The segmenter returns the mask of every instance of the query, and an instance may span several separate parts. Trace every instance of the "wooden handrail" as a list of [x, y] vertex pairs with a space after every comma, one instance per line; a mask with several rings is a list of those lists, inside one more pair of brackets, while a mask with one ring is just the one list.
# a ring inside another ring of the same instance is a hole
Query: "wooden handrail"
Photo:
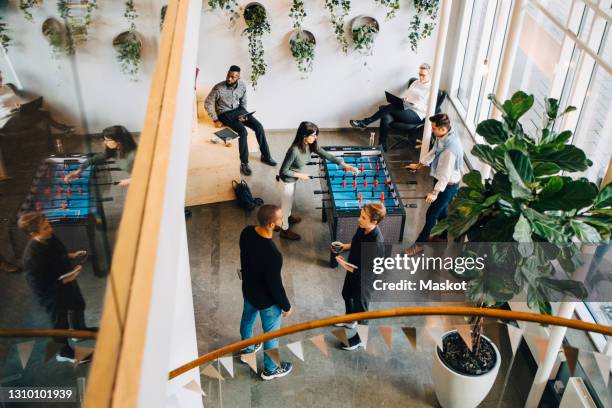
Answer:
[[96, 339], [98, 334], [96, 331], [82, 330], [70, 330], [48, 329], [0, 329], [0, 338], [5, 337], [9, 338], [22, 337], [59, 337], [85, 339]]
[[612, 327], [584, 322], [579, 320], [562, 318], [554, 316], [525, 312], [512, 311], [497, 309], [488, 309], [473, 307], [408, 307], [358, 313], [327, 318], [301, 323], [253, 337], [249, 339], [231, 344], [210, 352], [169, 372], [169, 380], [216, 359], [217, 358], [265, 341], [295, 333], [327, 326], [339, 323], [344, 323], [362, 320], [368, 320], [397, 317], [438, 315], [453, 316], [478, 316], [509, 320], [525, 321], [550, 325], [561, 326], [584, 331], [600, 333], [606, 335], [612, 335]]

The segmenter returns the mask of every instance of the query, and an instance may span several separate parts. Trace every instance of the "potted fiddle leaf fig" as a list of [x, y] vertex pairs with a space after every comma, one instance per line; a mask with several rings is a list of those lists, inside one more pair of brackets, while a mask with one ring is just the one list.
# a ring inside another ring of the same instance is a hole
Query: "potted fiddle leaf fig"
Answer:
[[392, 19], [396, 16], [396, 14], [400, 7], [400, 1], [398, 0], [375, 0], [376, 3], [378, 3], [386, 8], [387, 10], [385, 21], [388, 21]]
[[[470, 301], [482, 307], [499, 306], [525, 292], [528, 306], [544, 314], [552, 314], [551, 301], [559, 301], [565, 296], [580, 300], [589, 294], [584, 282], [572, 280], [572, 275], [583, 262], [580, 245], [600, 243], [610, 238], [612, 227], [612, 184], [600, 190], [596, 185], [583, 178], [571, 178], [572, 173], [584, 171], [592, 164], [581, 149], [569, 143], [572, 137], [571, 130], [557, 131], [555, 125], [561, 117], [576, 109], [570, 106], [561, 112], [557, 99], [546, 99], [542, 127], [533, 134], [526, 134], [519, 119], [533, 107], [534, 97], [520, 91], [501, 104], [493, 95], [488, 96], [502, 113], [502, 120], [488, 119], [478, 125], [476, 131], [488, 143], [474, 145], [472, 154], [495, 171], [493, 178], [483, 180], [480, 173], [474, 170], [463, 176], [463, 185], [450, 205], [448, 217], [433, 228], [432, 236], [447, 230], [454, 238], [467, 238], [469, 246], [480, 255], [487, 254], [493, 268], [467, 271], [461, 277], [468, 281], [467, 297]], [[489, 392], [499, 368], [499, 352], [491, 340], [482, 335], [483, 321], [480, 317], [475, 323], [471, 333], [473, 347], [471, 352], [455, 332], [445, 333], [443, 340], [443, 349], [435, 352], [432, 372], [436, 394], [442, 407], [477, 406]]]
[[270, 25], [268, 21], [266, 9], [260, 3], [252, 2], [245, 7], [244, 14], [244, 18], [247, 26], [243, 32], [248, 38], [248, 44], [251, 63], [251, 73], [250, 78], [253, 88], [257, 87], [259, 78], [265, 75], [267, 67], [264, 57], [264, 48], [262, 38], [265, 33], [270, 33]]
[[292, 34], [289, 41], [291, 52], [297, 63], [300, 72], [306, 75], [312, 72], [315, 53], [316, 41], [314, 36], [310, 31], [304, 30], [295, 30]]
[[351, 5], [350, 0], [325, 0], [325, 6], [330, 14], [330, 19], [338, 42], [343, 53], [347, 55], [348, 49], [348, 42], [345, 35], [344, 26], [344, 20], [349, 13]]
[[212, 11], [219, 10], [223, 12], [229, 16], [230, 20], [230, 27], [237, 21], [240, 16], [238, 12], [238, 5], [237, 0], [208, 0], [208, 4]]
[[412, 19], [409, 26], [410, 30], [408, 37], [413, 51], [417, 51], [419, 41], [429, 37], [432, 33], [436, 25], [439, 8], [439, 0], [413, 0], [415, 10], [415, 14]]
[[373, 52], [374, 43], [380, 29], [377, 20], [372, 17], [366, 16], [358, 16], [353, 21], [351, 29], [354, 49], [367, 56], [371, 56]]

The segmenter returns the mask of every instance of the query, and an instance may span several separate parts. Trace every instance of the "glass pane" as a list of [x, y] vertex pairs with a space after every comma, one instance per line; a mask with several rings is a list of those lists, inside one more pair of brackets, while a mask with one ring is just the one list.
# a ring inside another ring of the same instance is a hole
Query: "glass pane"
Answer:
[[474, 2], [467, 41], [466, 49], [463, 64], [457, 96], [459, 100], [467, 111], [470, 98], [470, 94], [475, 76], [479, 65], [479, 61], [477, 61], [480, 42], [483, 37], [484, 24], [487, 8], [487, 0], [478, 0]]

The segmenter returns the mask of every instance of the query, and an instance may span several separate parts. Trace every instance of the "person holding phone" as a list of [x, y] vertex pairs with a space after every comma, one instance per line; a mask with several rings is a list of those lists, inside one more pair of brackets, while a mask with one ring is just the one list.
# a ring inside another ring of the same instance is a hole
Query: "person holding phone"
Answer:
[[291, 240], [300, 240], [300, 235], [291, 230], [290, 226], [300, 222], [301, 218], [296, 214], [292, 214], [292, 210], [295, 192], [295, 185], [298, 180], [304, 181], [310, 180], [310, 176], [302, 171], [304, 167], [311, 159], [311, 155], [315, 154], [334, 163], [342, 166], [346, 171], [358, 173], [358, 169], [345, 163], [339, 158], [321, 148], [318, 144], [319, 129], [316, 124], [306, 121], [302, 121], [298, 128], [294, 139], [286, 154], [277, 177], [278, 187], [281, 197], [281, 206], [283, 213], [283, 221], [280, 233], [280, 238]]
[[[346, 314], [364, 312], [368, 311], [370, 282], [372, 276], [374, 258], [385, 256], [384, 238], [378, 224], [386, 217], [386, 207], [381, 203], [369, 203], [362, 208], [358, 221], [358, 228], [350, 244], [343, 244], [342, 251], [350, 251], [347, 261], [341, 254], [336, 257], [337, 262], [346, 272], [342, 293], [345, 304]], [[356, 330], [348, 340], [348, 345], [341, 346], [345, 350], [353, 350], [364, 346]], [[339, 323], [334, 326], [354, 329], [357, 323]], [[360, 324], [367, 324], [367, 321], [361, 321]], [[362, 283], [368, 285], [362, 288]]]
[[[82, 270], [81, 264], [72, 267], [72, 262], [84, 257], [84, 250], [69, 254], [63, 244], [53, 233], [53, 228], [47, 219], [40, 213], [28, 213], [21, 216], [18, 221], [18, 227], [30, 236], [23, 255], [23, 268], [29, 285], [39, 304], [44, 307], [55, 329], [96, 330], [86, 327], [84, 318], [85, 302], [76, 279]], [[67, 339], [63, 338], [54, 338], [62, 347], [56, 357], [57, 361], [75, 363], [74, 349], [69, 345]]]

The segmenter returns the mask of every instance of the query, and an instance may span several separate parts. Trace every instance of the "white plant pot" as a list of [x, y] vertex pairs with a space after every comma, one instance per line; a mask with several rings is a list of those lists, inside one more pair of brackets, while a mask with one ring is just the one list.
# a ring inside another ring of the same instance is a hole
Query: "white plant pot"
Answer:
[[[436, 347], [434, 354], [432, 366], [432, 376], [433, 384], [436, 395], [441, 407], [446, 408], [473, 408], [477, 407], [479, 403], [483, 401], [493, 386], [501, 365], [501, 357], [498, 349], [492, 341], [483, 335], [482, 338], [488, 340], [494, 349], [496, 357], [496, 362], [493, 368], [487, 373], [480, 375], [469, 375], [461, 374], [448, 367], [440, 358]], [[443, 333], [443, 338], [456, 330]]]

